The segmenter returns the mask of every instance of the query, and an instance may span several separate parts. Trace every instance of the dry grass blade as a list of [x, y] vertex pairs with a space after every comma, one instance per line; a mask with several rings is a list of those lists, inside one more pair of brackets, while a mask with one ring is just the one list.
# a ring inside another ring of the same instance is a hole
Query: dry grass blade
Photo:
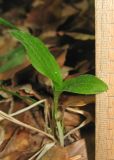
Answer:
[[15, 116], [22, 113], [27, 111], [42, 103], [46, 101], [46, 99], [42, 99], [44, 100], [41, 100], [25, 108], [18, 111], [14, 113], [10, 114], [10, 116]]
[[[42, 103], [46, 101], [46, 99], [42, 99], [44, 100], [41, 100], [25, 108], [11, 114], [8, 115], [12, 117], [27, 111]], [[0, 116], [0, 121], [3, 120], [2, 116], [1, 118]]]
[[56, 143], [51, 143], [47, 144], [44, 146], [36, 153], [30, 158], [27, 160], [32, 160], [37, 156], [39, 156], [35, 159], [38, 160], [45, 154], [46, 154], [46, 151], [47, 153], [49, 149], [50, 150], [55, 144]]
[[81, 160], [82, 156], [80, 155], [76, 155], [78, 156], [71, 157], [70, 160]]
[[45, 132], [36, 128], [22, 122], [21, 122], [18, 120], [5, 113], [1, 111], [0, 112], [0, 116], [4, 119], [6, 119], [14, 123], [24, 127], [26, 128], [34, 131], [42, 134], [46, 136], [54, 141], [54, 137], [52, 135], [48, 134]]
[[32, 160], [37, 156], [43, 151], [44, 147], [43, 147], [30, 158], [27, 160]]
[[66, 108], [67, 111], [80, 114], [86, 117], [86, 120], [85, 120], [77, 127], [68, 132], [64, 137], [64, 139], [73, 133], [86, 125], [92, 121], [92, 118], [89, 112], [83, 111], [78, 109], [70, 108]]
[[49, 106], [47, 101], [45, 101], [44, 116], [45, 116], [45, 131], [49, 132], [48, 131], [49, 127], [48, 128], [48, 123], [49, 123], [48, 119], [50, 119], [49, 112]]
[[4, 129], [0, 126], [0, 145], [3, 143], [4, 139], [5, 133]]
[[83, 40], [95, 40], [95, 36], [93, 35], [81, 33], [75, 32], [59, 32], [58, 34], [62, 36], [63, 35], [67, 35], [72, 37], [76, 39]]
[[42, 151], [36, 159], [36, 160], [40, 160], [43, 156], [45, 154], [56, 144], [54, 143], [48, 143], [50, 144], [46, 144], [43, 149]]

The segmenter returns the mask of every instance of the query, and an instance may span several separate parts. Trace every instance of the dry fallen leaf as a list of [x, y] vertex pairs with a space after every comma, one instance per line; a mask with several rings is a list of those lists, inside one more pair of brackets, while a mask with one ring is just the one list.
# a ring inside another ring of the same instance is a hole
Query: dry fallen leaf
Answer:
[[2, 73], [0, 73], [0, 80], [3, 80], [12, 79], [16, 73], [22, 70], [31, 64], [29, 62], [28, 60], [24, 60], [23, 64], [20, 65], [12, 69]]
[[70, 126], [75, 127], [73, 126], [78, 126], [81, 122], [80, 116], [78, 114], [68, 113], [70, 112], [65, 112], [64, 115], [64, 122], [65, 126]]
[[69, 95], [67, 96], [63, 96], [61, 99], [60, 104], [64, 106], [65, 108], [68, 107], [72, 106], [73, 107], [82, 107], [86, 105], [91, 103], [95, 103], [95, 96], [91, 95], [93, 96], [78, 95]]
[[70, 145], [66, 146], [66, 149], [68, 153], [69, 157], [72, 157], [70, 158], [77, 156], [81, 155], [79, 156], [82, 157], [78, 160], [88, 160], [87, 155], [86, 144], [84, 139], [82, 139], [78, 141], [73, 143]]
[[[16, 40], [12, 39], [11, 38], [6, 31], [2, 37], [0, 37], [0, 56], [4, 56], [2, 55], [7, 54], [8, 51], [9, 53], [9, 49], [10, 50], [16, 46]], [[6, 44], [7, 44], [7, 45], [6, 46]]]
[[56, 147], [51, 148], [44, 156], [41, 160], [69, 160], [68, 154], [66, 149], [62, 147], [58, 146], [54, 146]]

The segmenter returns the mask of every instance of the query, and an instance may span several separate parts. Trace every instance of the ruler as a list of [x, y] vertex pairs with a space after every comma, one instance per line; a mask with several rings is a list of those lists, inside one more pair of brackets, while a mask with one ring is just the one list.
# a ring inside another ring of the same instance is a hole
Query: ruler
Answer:
[[114, 160], [114, 0], [95, 0], [96, 14], [96, 72], [97, 76], [104, 80], [104, 81], [108, 83], [109, 89], [107, 93], [104, 93], [96, 96], [96, 160]]

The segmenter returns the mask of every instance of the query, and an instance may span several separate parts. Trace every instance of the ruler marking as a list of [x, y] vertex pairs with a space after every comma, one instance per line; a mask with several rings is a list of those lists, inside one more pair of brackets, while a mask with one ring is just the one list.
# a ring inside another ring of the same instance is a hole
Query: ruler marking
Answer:
[[109, 91], [106, 93], [101, 94], [97, 96], [96, 97], [96, 160], [114, 160], [114, 0], [97, 0], [95, 1], [96, 11], [96, 39], [97, 37], [96, 44], [96, 70], [97, 76], [98, 76], [109, 84]]

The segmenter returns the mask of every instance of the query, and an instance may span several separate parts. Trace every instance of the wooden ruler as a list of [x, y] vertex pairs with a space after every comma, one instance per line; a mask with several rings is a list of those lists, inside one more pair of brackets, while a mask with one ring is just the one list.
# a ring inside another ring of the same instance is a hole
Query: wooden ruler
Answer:
[[114, 160], [114, 0], [95, 0], [96, 6], [96, 68], [97, 76], [98, 76], [107, 82], [109, 86], [109, 91], [100, 95], [96, 96], [96, 160]]

